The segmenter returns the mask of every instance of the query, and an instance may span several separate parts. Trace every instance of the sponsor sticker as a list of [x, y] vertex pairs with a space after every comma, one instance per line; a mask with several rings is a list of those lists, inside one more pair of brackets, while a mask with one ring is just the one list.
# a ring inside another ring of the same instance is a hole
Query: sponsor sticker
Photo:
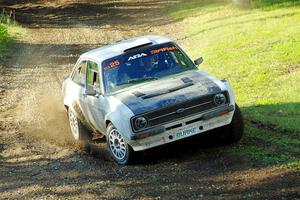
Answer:
[[128, 60], [128, 61], [138, 59], [136, 58], [140, 58], [148, 55], [145, 53], [139, 53], [141, 54], [137, 54], [129, 57]]
[[170, 46], [172, 47], [164, 47], [159, 49], [155, 49], [150, 51], [151, 54], [157, 54], [161, 52], [171, 51], [179, 49], [175, 46]]
[[116, 67], [120, 65], [120, 64], [119, 60], [114, 60], [116, 61], [112, 61], [109, 65], [104, 68], [105, 71]]
[[180, 131], [175, 133], [175, 136], [177, 139], [182, 138], [195, 134], [197, 129], [196, 127], [193, 127], [188, 129], [182, 130]]

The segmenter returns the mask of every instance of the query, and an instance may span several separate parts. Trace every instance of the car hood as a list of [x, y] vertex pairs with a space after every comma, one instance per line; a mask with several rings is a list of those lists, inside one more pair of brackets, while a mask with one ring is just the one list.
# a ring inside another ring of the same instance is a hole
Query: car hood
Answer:
[[221, 92], [220, 87], [212, 80], [203, 73], [199, 71], [190, 71], [171, 77], [152, 81], [139, 87], [135, 87], [119, 93], [114, 95], [114, 97], [120, 100], [124, 104], [136, 115], [151, 111], [183, 102], [189, 100], [193, 99], [200, 96]]

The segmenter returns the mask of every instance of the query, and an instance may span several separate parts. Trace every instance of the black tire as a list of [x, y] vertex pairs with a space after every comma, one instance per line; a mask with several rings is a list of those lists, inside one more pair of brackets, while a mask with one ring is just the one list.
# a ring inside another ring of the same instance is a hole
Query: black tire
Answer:
[[110, 154], [112, 158], [116, 163], [120, 165], [124, 165], [133, 164], [134, 160], [134, 155], [135, 153], [131, 146], [130, 147], [124, 139], [122, 135], [116, 128], [112, 123], [110, 123], [107, 128], [107, 132], [106, 136], [107, 142], [107, 147]]
[[242, 137], [244, 133], [244, 120], [241, 112], [237, 104], [235, 106], [235, 110], [231, 123], [225, 127], [225, 133], [224, 142], [227, 143], [233, 143], [239, 141]]
[[[74, 141], [78, 142], [85, 151], [89, 151], [90, 147], [90, 144], [92, 140], [92, 136], [91, 133], [77, 117], [73, 109], [69, 107], [68, 112], [68, 117], [70, 125], [72, 137], [74, 140]], [[73, 126], [72, 124], [73, 122]], [[75, 125], [76, 124], [78, 125]], [[78, 130], [75, 130], [76, 129]]]

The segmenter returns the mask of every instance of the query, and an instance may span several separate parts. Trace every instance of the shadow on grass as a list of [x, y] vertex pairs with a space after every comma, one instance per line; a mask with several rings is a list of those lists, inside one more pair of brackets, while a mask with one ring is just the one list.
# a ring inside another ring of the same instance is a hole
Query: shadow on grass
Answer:
[[255, 106], [243, 107], [244, 114], [249, 122], [259, 127], [267, 128], [272, 131], [288, 132], [293, 133], [300, 133], [300, 103], [296, 103], [290, 102], [292, 103], [278, 104], [257, 105]]

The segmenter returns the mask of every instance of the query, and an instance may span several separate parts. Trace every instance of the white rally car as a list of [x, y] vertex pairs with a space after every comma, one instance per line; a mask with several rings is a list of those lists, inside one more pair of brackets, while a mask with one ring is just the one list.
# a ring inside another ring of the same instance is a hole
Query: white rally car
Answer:
[[75, 140], [87, 143], [105, 137], [109, 151], [113, 159], [119, 164], [127, 164], [133, 161], [135, 152], [172, 142], [217, 128], [222, 127], [223, 139], [229, 142], [238, 141], [242, 136], [244, 126], [242, 116], [235, 102], [235, 96], [229, 83], [225, 80], [219, 80], [195, 67], [204, 61], [200, 58], [192, 62], [182, 49], [174, 42], [166, 38], [158, 36], [144, 36], [118, 42], [92, 50], [80, 56], [71, 74], [63, 83], [63, 90], [64, 104], [67, 109], [72, 134]]

